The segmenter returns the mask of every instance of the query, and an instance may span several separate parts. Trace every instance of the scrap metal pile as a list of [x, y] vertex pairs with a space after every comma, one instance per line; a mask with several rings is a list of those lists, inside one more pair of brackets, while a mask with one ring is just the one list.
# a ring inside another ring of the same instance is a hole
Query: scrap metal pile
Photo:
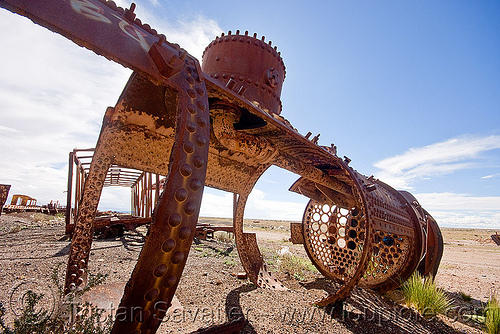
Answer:
[[6, 204], [10, 189], [11, 185], [0, 184], [0, 216], [2, 212], [8, 213], [17, 212], [39, 212], [54, 215], [64, 211], [65, 207], [60, 206], [58, 201], [52, 201], [46, 205], [37, 205], [37, 200], [27, 195], [16, 194], [12, 195], [10, 204]]
[[[217, 37], [206, 49], [200, 66], [198, 60], [135, 17], [134, 6], [125, 10], [105, 0], [80, 0], [35, 2], [30, 0], [0, 0], [0, 6], [27, 17], [37, 23], [63, 35], [74, 42], [134, 70], [116, 105], [107, 109], [78, 210], [67, 269], [65, 292], [68, 293], [85, 283], [93, 234], [94, 217], [109, 166], [115, 165], [167, 176], [163, 191], [154, 210], [150, 232], [124, 293], [120, 308], [126, 315], [115, 321], [113, 333], [154, 333], [166, 312], [181, 277], [195, 232], [204, 185], [238, 194], [234, 214], [234, 233], [240, 259], [251, 281], [264, 288], [287, 289], [271, 275], [260, 253], [255, 234], [243, 232], [243, 216], [248, 195], [261, 175], [273, 164], [301, 176], [290, 189], [311, 199], [305, 210], [302, 223], [292, 225], [292, 242], [303, 243], [311, 260], [321, 273], [334, 282], [336, 290], [316, 304], [326, 305], [342, 299], [358, 284], [381, 291], [395, 289], [417, 269], [424, 275], [435, 275], [442, 255], [443, 243], [438, 225], [410, 193], [397, 191], [373, 177], [366, 177], [349, 167], [349, 160], [338, 157], [334, 146], [326, 147], [317, 145], [318, 138], [300, 135], [281, 114], [280, 96], [286, 69], [280, 54], [271, 42], [238, 31]], [[141, 309], [142, 318], [126, 313]]]

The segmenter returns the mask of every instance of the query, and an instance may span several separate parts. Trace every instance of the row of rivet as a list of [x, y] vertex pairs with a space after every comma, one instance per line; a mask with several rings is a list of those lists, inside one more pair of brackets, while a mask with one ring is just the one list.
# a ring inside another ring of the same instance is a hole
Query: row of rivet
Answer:
[[265, 49], [270, 53], [272, 53], [274, 57], [276, 57], [282, 66], [286, 74], [286, 72], [284, 63], [281, 57], [281, 53], [277, 51], [277, 47], [272, 48], [272, 43], [270, 40], [268, 44], [264, 42], [266, 36], [262, 36], [261, 40], [257, 39], [257, 35], [255, 32], [253, 37], [248, 36], [248, 31], [246, 31], [244, 37], [243, 35], [239, 35], [239, 31], [237, 31], [237, 35], [232, 35], [230, 30], [227, 37], [223, 32], [219, 38], [218, 36], [204, 49], [203, 57], [207, 51], [210, 47], [219, 43], [233, 41], [238, 41], [243, 43], [252, 44], [263, 49]]
[[[131, 4], [131, 8], [127, 10], [123, 8], [118, 6], [114, 1], [108, 0], [98, 0], [102, 3], [109, 7], [109, 8], [118, 12], [123, 16], [124, 15], [129, 11], [133, 12], [135, 8], [135, 4], [133, 3]], [[139, 18], [135, 18], [135, 14], [134, 16], [133, 23], [134, 23], [149, 33], [153, 35], [158, 35], [157, 31], [150, 26], [150, 25], [146, 23], [142, 23], [142, 22]]]
[[[92, 219], [87, 218], [93, 215], [92, 207], [96, 207], [100, 197], [91, 193], [101, 189], [102, 189], [102, 183], [98, 181], [104, 179], [105, 174], [102, 170], [107, 169], [111, 163], [110, 159], [107, 155], [104, 159], [100, 157], [95, 158], [96, 163], [94, 168], [100, 168], [102, 172], [96, 172], [99, 178], [93, 177], [91, 182], [87, 185], [88, 189], [84, 196], [91, 199], [83, 203], [79, 210], [79, 222], [85, 222], [84, 226], [79, 225], [75, 227], [74, 238], [71, 245], [72, 249], [70, 253], [68, 278], [70, 283], [67, 288], [71, 291], [75, 290], [77, 286], [83, 285], [84, 281], [83, 276], [87, 267], [86, 263], [89, 257], [93, 233]], [[77, 262], [71, 266], [72, 262]], [[99, 186], [96, 189], [95, 185]]]
[[[193, 121], [197, 114], [197, 109], [201, 111], [207, 110], [205, 104], [200, 101], [193, 101], [185, 108], [191, 116], [191, 120], [186, 122], [185, 128], [189, 134], [195, 134], [197, 130], [196, 125]], [[172, 264], [180, 264], [185, 258], [185, 253], [181, 251], [175, 251], [176, 242], [173, 238], [169, 238], [161, 245], [161, 250], [166, 253], [173, 252], [170, 260]], [[178, 203], [182, 203], [186, 201], [188, 197], [188, 192], [183, 186], [175, 191], [174, 197]], [[182, 224], [182, 217], [179, 213], [175, 212], [170, 215], [167, 223], [172, 227], [176, 227]], [[179, 167], [180, 174], [185, 178], [191, 177], [193, 173], [193, 169], [189, 164], [185, 163]], [[154, 277], [161, 278], [167, 274], [168, 269], [165, 264], [159, 264], [153, 271]], [[188, 239], [191, 234], [192, 230], [189, 226], [182, 226], [177, 233], [180, 240]], [[187, 89], [186, 93], [192, 100], [196, 99], [198, 94], [201, 97], [205, 96], [204, 90], [198, 87], [195, 89]], [[147, 291], [144, 297], [146, 301], [152, 301], [159, 297], [160, 292], [158, 288], [154, 288]], [[178, 278], [173, 275], [169, 275], [163, 281], [163, 286], [168, 289], [177, 283]], [[199, 191], [203, 185], [199, 179], [193, 178], [189, 183], [189, 188], [194, 192]], [[196, 210], [196, 206], [193, 202], [187, 201], [184, 205], [184, 213], [189, 216], [193, 214]], [[183, 149], [186, 154], [193, 154], [195, 150], [194, 144], [186, 141], [183, 145]], [[204, 166], [204, 159], [196, 155], [192, 161], [195, 168], [200, 168]], [[194, 139], [199, 147], [204, 147], [206, 144], [206, 140], [203, 136], [199, 135]], [[196, 122], [200, 128], [204, 128], [208, 125], [205, 119], [198, 117]], [[196, 81], [188, 75], [185, 80], [193, 87]], [[157, 310], [159, 315], [164, 314], [167, 310]], [[193, 72], [188, 70], [188, 74]]]
[[[263, 91], [265, 91], [276, 99], [276, 101], [280, 102], [280, 98], [279, 97], [274, 90], [270, 89], [268, 85], [264, 83], [260, 83], [256, 81], [254, 83], [252, 78], [243, 76], [244, 75], [240, 75], [238, 78], [239, 81], [244, 83], [245, 82], [251, 85], [253, 83], [257, 89], [258, 88], [260, 87]], [[221, 76], [217, 73], [213, 74], [210, 74], [210, 76], [216, 79], [217, 79], [222, 76], [223, 79], [227, 79], [228, 77], [231, 79], [235, 79], [235, 76], [224, 73]]]

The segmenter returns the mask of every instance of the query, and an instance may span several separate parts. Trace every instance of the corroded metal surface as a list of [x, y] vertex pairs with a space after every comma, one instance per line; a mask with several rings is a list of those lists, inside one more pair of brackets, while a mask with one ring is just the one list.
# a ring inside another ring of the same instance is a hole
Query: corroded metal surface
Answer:
[[423, 234], [421, 217], [417, 215], [405, 198], [397, 191], [385, 184], [373, 178], [367, 178], [364, 186], [367, 191], [368, 205], [372, 209], [373, 243], [372, 253], [367, 271], [361, 283], [375, 290], [386, 291], [396, 288], [414, 272], [422, 256], [423, 249], [422, 244]]
[[2, 209], [8, 197], [8, 195], [11, 185], [0, 184], [0, 214], [1, 216]]
[[279, 114], [282, 108], [280, 98], [282, 86], [285, 76], [285, 66], [276, 46], [272, 48], [272, 42], [265, 43], [265, 37], [259, 40], [256, 34], [248, 37], [248, 30], [242, 36], [238, 30], [234, 35], [230, 30], [227, 36], [223, 34], [211, 42], [205, 50], [202, 59], [202, 68], [204, 72], [214, 78], [229, 89], [243, 95], [250, 101], [264, 111]]
[[420, 263], [418, 269], [422, 276], [428, 276], [435, 277], [437, 273], [443, 253], [444, 247], [444, 243], [443, 238], [441, 232], [437, 223], [433, 218], [427, 211], [423, 210], [427, 216], [427, 239], [425, 256]]
[[[0, 206], [4, 211], [8, 213], [13, 212], [18, 212], [37, 211], [41, 212], [43, 208], [37, 205], [37, 200], [27, 195], [15, 194], [12, 197], [10, 204], [3, 204], [4, 207]], [[0, 189], [0, 192], [4, 192], [5, 200], [4, 198], [4, 202], [7, 198], [10, 187], [10, 185], [2, 185], [4, 190]], [[1, 199], [2, 194], [0, 194], [0, 204], [2, 197]]]
[[113, 156], [109, 150], [108, 143], [101, 141], [97, 145], [87, 182], [85, 182], [81, 202], [78, 213], [73, 234], [66, 274], [65, 287], [65, 293], [69, 293], [78, 286], [83, 284], [86, 280], [88, 263], [94, 230], [93, 223], [103, 186], [107, 171], [113, 160]]
[[36, 206], [37, 200], [27, 195], [25, 195], [16, 194], [12, 196], [11, 205], [28, 206]]
[[222, 231], [228, 233], [234, 233], [234, 227], [232, 226], [214, 226], [210, 224], [200, 223], [196, 225], [196, 232], [195, 237], [202, 240], [211, 239], [215, 238], [214, 237], [214, 232], [218, 232]]
[[498, 233], [497, 233], [493, 235], [491, 235], [492, 240], [498, 245], [500, 246], [500, 235], [499, 237]]
[[259, 169], [245, 181], [244, 186], [238, 196], [233, 221], [235, 240], [240, 260], [250, 280], [256, 285], [277, 290], [288, 290], [272, 274], [268, 269], [258, 247], [257, 241], [255, 233], [245, 233], [243, 230], [243, 225], [244, 211], [247, 199], [250, 192], [259, 178], [267, 169], [270, 165], [262, 165]]
[[305, 240], [304, 238], [303, 227], [302, 223], [299, 223], [294, 222], [290, 223], [290, 235], [291, 233], [290, 241], [294, 244], [304, 244]]
[[[305, 210], [303, 221], [304, 244], [307, 253], [320, 272], [335, 282], [338, 290], [316, 304], [327, 305], [344, 298], [360, 280], [366, 268], [371, 246], [371, 232], [370, 215], [367, 209], [362, 186], [356, 178], [356, 173], [348, 168], [346, 164], [341, 164], [344, 175], [352, 175], [353, 186], [352, 188], [353, 198], [346, 199], [339, 193], [332, 194], [324, 190], [320, 184], [316, 187], [324, 198], [311, 200]], [[301, 186], [296, 182], [295, 187]], [[342, 175], [340, 171], [336, 174]]]
[[114, 165], [166, 176], [163, 192], [153, 214], [151, 230], [123, 296], [113, 329], [113, 333], [155, 333], [170, 304], [184, 267], [194, 235], [204, 185], [235, 193], [233, 225], [240, 260], [250, 280], [259, 286], [279, 290], [287, 289], [271, 275], [258, 248], [256, 235], [243, 230], [244, 209], [248, 196], [259, 178], [272, 164], [301, 176], [290, 189], [311, 199], [305, 211], [302, 223], [293, 227], [292, 241], [304, 244], [308, 256], [321, 273], [332, 280], [338, 289], [317, 303], [327, 305], [345, 298], [358, 283], [380, 291], [392, 290], [416, 270], [435, 276], [441, 258], [443, 245], [438, 225], [410, 193], [397, 191], [373, 177], [367, 178], [351, 168], [348, 158], [338, 158], [335, 145], [318, 146], [318, 136], [302, 135], [281, 115], [280, 93], [286, 72], [279, 51], [263, 38], [237, 33], [219, 36], [205, 49], [202, 68], [196, 59], [135, 17], [134, 6], [125, 10], [106, 0], [48, 0], [42, 4], [26, 0], [0, 0], [0, 6], [21, 14], [89, 49], [135, 70], [115, 106], [107, 110], [90, 169], [83, 186], [67, 270], [65, 291], [69, 292], [85, 282], [93, 231], [94, 216], [109, 166]]
[[[123, 312], [123, 318], [116, 320], [113, 330], [115, 333], [156, 331], [171, 302], [185, 264], [195, 232], [206, 174], [209, 133], [209, 116], [207, 95], [203, 81], [198, 80], [201, 73], [197, 71], [196, 60], [187, 57], [184, 69], [172, 80], [179, 92], [177, 109], [172, 111], [176, 115], [175, 138], [170, 154], [169, 171], [164, 191], [154, 212], [149, 236], [142, 249], [138, 262], [126, 287], [120, 307]], [[141, 314], [132, 314], [135, 306], [140, 308]]]

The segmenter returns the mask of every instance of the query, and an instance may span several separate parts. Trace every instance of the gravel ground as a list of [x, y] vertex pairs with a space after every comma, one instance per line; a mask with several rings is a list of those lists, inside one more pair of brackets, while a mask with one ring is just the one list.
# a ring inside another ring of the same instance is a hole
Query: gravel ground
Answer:
[[[186, 267], [176, 294], [179, 304], [166, 317], [157, 333], [187, 333], [216, 324], [222, 324], [243, 314], [249, 322], [241, 333], [468, 333], [483, 333], [478, 329], [457, 321], [456, 312], [426, 320], [396, 302], [398, 297], [396, 293], [383, 296], [363, 289], [356, 289], [344, 304], [344, 312], [339, 315], [331, 309], [316, 307], [310, 303], [326, 295], [325, 288], [329, 285], [319, 274], [311, 272], [298, 280], [278, 270], [278, 250], [286, 246], [295, 255], [306, 258], [303, 247], [285, 241], [288, 236], [284, 222], [250, 222], [249, 229], [257, 233], [262, 253], [289, 291], [282, 292], [260, 289], [245, 279], [237, 279], [237, 273], [243, 272], [236, 250], [232, 244], [218, 240], [203, 240], [193, 245]], [[53, 271], [62, 282], [69, 249], [69, 241], [64, 238], [64, 221], [60, 219], [48, 221], [36, 221], [42, 216], [24, 213], [0, 215], [0, 281], [1, 285], [0, 298], [7, 311], [5, 318], [9, 324], [19, 312], [21, 303], [19, 296], [29, 288], [45, 295], [40, 305], [48, 309], [58, 305], [57, 283], [51, 278]], [[472, 229], [460, 232], [444, 230], [446, 247], [437, 282], [454, 300], [454, 308], [468, 309], [468, 313], [487, 299], [491, 293], [499, 288], [499, 271], [500, 247], [488, 242], [486, 236], [474, 237]], [[108, 275], [103, 287], [110, 287], [119, 291], [129, 277], [134, 267], [146, 234], [144, 227], [115, 239], [94, 239], [91, 255], [90, 272]], [[473, 299], [465, 303], [459, 292], [468, 293]], [[215, 219], [206, 219], [202, 222], [216, 223]], [[216, 220], [220, 225], [228, 220]]]

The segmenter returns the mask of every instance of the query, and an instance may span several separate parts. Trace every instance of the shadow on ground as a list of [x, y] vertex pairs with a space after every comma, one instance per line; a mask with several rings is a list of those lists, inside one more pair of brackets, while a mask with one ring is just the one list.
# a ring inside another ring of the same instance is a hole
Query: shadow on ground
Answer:
[[[356, 334], [374, 333], [378, 334], [393, 333], [421, 333], [425, 334], [442, 333], [458, 334], [463, 332], [452, 327], [447, 324], [439, 317], [426, 318], [415, 312], [411, 309], [400, 305], [389, 298], [369, 290], [359, 288], [355, 288], [352, 293], [343, 303], [343, 308], [338, 305], [333, 305], [322, 308], [326, 315], [342, 324], [349, 330]], [[330, 293], [334, 287], [331, 282], [323, 278], [319, 278], [311, 282], [302, 285], [308, 289], [322, 289]], [[460, 320], [453, 313], [452, 307], [448, 316], [456, 321]], [[469, 325], [466, 321], [460, 321]]]
[[[226, 298], [225, 309], [227, 316], [229, 321], [237, 319], [239, 317], [244, 317], [244, 312], [241, 306], [240, 300], [242, 293], [247, 293], [256, 289], [257, 288], [254, 284], [250, 283], [241, 286], [237, 288], [230, 291]], [[247, 334], [255, 334], [257, 333], [251, 324], [247, 323], [241, 332]]]

